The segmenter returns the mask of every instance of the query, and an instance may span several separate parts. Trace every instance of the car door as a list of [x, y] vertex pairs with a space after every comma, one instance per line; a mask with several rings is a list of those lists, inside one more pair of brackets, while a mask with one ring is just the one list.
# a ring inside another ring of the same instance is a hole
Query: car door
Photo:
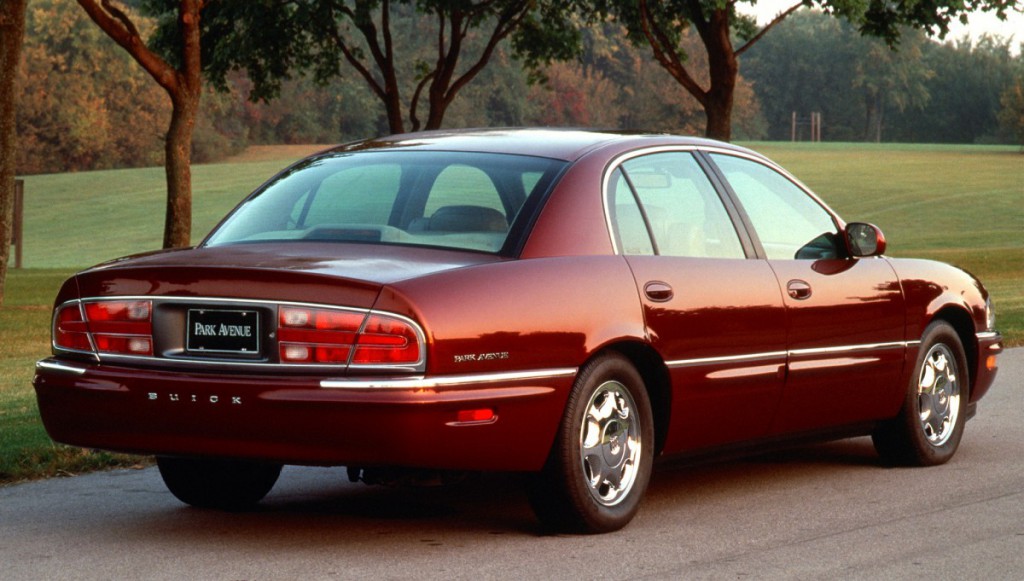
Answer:
[[608, 212], [618, 249], [633, 271], [651, 344], [666, 361], [672, 386], [671, 423], [664, 451], [676, 452], [760, 437], [768, 434], [782, 390], [786, 357], [785, 313], [775, 275], [765, 261], [754, 259], [749, 239], [741, 237], [737, 230], [738, 216], [723, 201], [691, 151], [662, 151], [629, 156], [608, 176], [607, 189]]
[[789, 359], [786, 386], [772, 433], [793, 433], [878, 419], [892, 404], [894, 395], [902, 394], [899, 384], [904, 360], [904, 303], [900, 284], [889, 262], [881, 258], [849, 258], [837, 219], [811, 194], [787, 176], [759, 160], [734, 154], [710, 153], [710, 157], [735, 196], [752, 231], [759, 254], [764, 256], [779, 281], [786, 308]]

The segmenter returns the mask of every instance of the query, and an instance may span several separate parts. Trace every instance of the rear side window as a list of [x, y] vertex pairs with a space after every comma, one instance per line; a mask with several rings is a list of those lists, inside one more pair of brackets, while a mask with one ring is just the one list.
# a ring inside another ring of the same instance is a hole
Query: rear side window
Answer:
[[689, 152], [664, 152], [650, 154], [627, 160], [613, 174], [609, 194], [621, 251], [625, 254], [656, 254], [664, 256], [702, 258], [746, 258], [741, 242], [722, 201], [704, 171]]
[[497, 253], [520, 242], [509, 238], [510, 232], [523, 233], [527, 228], [515, 228], [517, 221], [529, 222], [522, 209], [538, 207], [526, 201], [543, 197], [551, 188], [566, 162], [527, 156], [454, 152], [373, 151], [330, 155], [300, 162], [244, 201], [206, 240], [207, 246], [274, 241], [352, 242], [445, 247]]

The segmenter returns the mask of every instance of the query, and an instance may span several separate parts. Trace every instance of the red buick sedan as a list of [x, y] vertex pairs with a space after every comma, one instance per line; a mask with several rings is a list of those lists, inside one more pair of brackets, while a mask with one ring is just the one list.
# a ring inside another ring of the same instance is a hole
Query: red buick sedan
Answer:
[[483, 130], [410, 134], [343, 145], [295, 163], [247, 197], [198, 247], [139, 255], [96, 266], [67, 280], [55, 301], [52, 357], [39, 362], [34, 382], [43, 421], [53, 439], [72, 445], [156, 456], [161, 475], [172, 493], [191, 506], [240, 509], [260, 501], [274, 485], [283, 464], [345, 465], [351, 478], [377, 483], [424, 471], [514, 471], [528, 473], [528, 494], [540, 520], [561, 531], [598, 532], [619, 529], [635, 515], [657, 455], [701, 454], [793, 439], [870, 435], [884, 463], [934, 465], [950, 460], [977, 405], [993, 382], [1001, 344], [987, 292], [976, 278], [942, 263], [885, 257], [885, 238], [873, 224], [844, 222], [788, 172], [751, 150], [707, 140], [668, 136], [546, 130]]

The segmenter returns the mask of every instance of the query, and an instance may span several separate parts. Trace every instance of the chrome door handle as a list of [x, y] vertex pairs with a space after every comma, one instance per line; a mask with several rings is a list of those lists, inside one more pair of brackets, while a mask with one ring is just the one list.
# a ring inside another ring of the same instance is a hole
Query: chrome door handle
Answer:
[[674, 295], [672, 287], [666, 283], [658, 281], [651, 281], [646, 284], [644, 288], [644, 292], [648, 299], [655, 302], [666, 302], [672, 299]]
[[812, 294], [812, 287], [805, 281], [797, 279], [787, 282], [787, 290], [790, 297], [796, 300], [807, 300]]

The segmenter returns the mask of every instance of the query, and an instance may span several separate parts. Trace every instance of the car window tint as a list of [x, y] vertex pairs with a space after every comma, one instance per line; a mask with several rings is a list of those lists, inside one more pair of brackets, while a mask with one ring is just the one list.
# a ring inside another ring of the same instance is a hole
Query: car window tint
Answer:
[[396, 164], [380, 164], [343, 170], [324, 178], [309, 202], [299, 225], [306, 227], [328, 224], [386, 224], [398, 192], [402, 168]]
[[815, 200], [790, 180], [770, 167], [748, 159], [712, 153], [712, 158], [729, 183], [749, 217], [768, 259], [820, 259], [841, 257], [838, 229], [831, 215]]
[[654, 255], [654, 249], [644, 220], [634, 196], [620, 169], [616, 169], [612, 175], [609, 184], [609, 190], [610, 210], [618, 245], [622, 254], [629, 255]]
[[647, 155], [629, 160], [623, 164], [627, 176], [638, 194], [660, 255], [687, 257], [746, 258], [734, 226], [721, 200], [707, 176], [689, 152], [667, 152]]
[[444, 247], [489, 252], [512, 251], [529, 232], [527, 226], [567, 162], [531, 156], [462, 152], [363, 151], [334, 153], [305, 160], [289, 168], [248, 198], [207, 238], [205, 245], [288, 241], [343, 242]]

